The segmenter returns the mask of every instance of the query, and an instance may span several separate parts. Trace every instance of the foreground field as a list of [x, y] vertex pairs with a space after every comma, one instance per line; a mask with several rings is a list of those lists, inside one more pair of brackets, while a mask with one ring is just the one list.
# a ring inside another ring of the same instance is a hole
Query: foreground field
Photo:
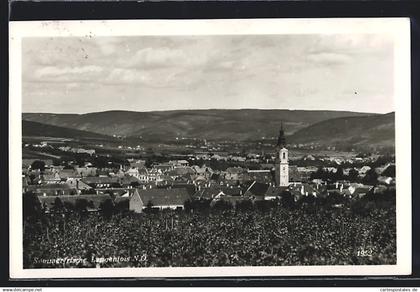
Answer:
[[324, 210], [316, 212], [308, 212], [304, 210], [291, 210], [279, 207], [266, 212], [253, 210], [240, 212], [228, 211], [206, 214], [191, 214], [180, 211], [171, 211], [154, 214], [119, 214], [107, 219], [97, 214], [80, 218], [77, 214], [56, 215], [36, 224], [26, 224], [24, 231], [24, 268], [53, 267], [57, 268], [74, 267], [139, 267], [162, 266], [224, 266], [327, 265], [388, 264], [396, 264], [395, 209], [376, 209], [366, 215], [358, 215], [341, 210]]

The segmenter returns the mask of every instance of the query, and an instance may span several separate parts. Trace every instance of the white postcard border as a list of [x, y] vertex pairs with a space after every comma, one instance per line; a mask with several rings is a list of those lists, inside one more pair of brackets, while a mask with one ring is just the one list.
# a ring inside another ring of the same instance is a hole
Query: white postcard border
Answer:
[[[10, 37], [9, 49], [10, 55], [9, 68], [9, 152], [10, 268], [10, 278], [67, 278], [164, 277], [208, 277], [251, 276], [315, 276], [338, 275], [342, 276], [359, 275], [407, 275], [411, 273], [411, 119], [410, 44], [410, 18], [332, 18], [330, 19], [235, 19], [213, 20], [121, 20], [91, 21], [36, 21], [10, 22], [9, 27]], [[202, 267], [162, 268], [131, 268], [23, 269], [22, 202], [22, 183], [21, 174], [22, 148], [21, 144], [22, 86], [22, 37], [82, 37], [111, 36], [169, 35], [221, 35], [244, 34], [344, 34], [347, 33], [384, 33], [392, 36], [395, 41], [394, 54], [394, 87], [396, 142], [397, 226], [397, 265], [347, 266], [287, 266], [265, 267]]]

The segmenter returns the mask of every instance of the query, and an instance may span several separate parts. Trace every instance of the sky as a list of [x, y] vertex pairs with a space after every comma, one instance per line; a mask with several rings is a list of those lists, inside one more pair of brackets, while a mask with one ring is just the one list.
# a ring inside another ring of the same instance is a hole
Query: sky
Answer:
[[82, 113], [117, 110], [145, 111], [187, 109], [231, 109], [248, 108], [271, 109], [339, 110], [382, 113], [394, 111], [393, 92], [393, 40], [386, 35], [372, 34], [319, 34], [315, 35], [249, 35], [181, 36], [79, 37], [59, 37], [25, 38], [22, 44], [22, 112]]

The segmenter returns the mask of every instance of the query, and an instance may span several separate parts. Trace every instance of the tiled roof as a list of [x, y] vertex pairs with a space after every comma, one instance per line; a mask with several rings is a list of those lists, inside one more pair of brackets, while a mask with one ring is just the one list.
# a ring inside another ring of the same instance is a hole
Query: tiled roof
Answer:
[[150, 201], [154, 206], [169, 205], [183, 205], [190, 197], [187, 188], [173, 188], [171, 189], [147, 189], [149, 190], [137, 189], [137, 190], [142, 200], [145, 205]]
[[258, 182], [254, 182], [247, 191], [248, 194], [248, 192], [251, 194], [255, 196], [265, 196], [266, 193], [270, 185]]
[[241, 167], [228, 167], [225, 172], [227, 173], [234, 174], [238, 174], [244, 172], [244, 169]]
[[52, 184], [34, 185], [28, 185], [28, 190], [65, 190], [72, 189], [68, 184], [64, 183], [50, 183]]
[[105, 176], [107, 177], [85, 177], [81, 180], [87, 184], [104, 184], [117, 183], [119, 182], [119, 178], [117, 177], [111, 177]]

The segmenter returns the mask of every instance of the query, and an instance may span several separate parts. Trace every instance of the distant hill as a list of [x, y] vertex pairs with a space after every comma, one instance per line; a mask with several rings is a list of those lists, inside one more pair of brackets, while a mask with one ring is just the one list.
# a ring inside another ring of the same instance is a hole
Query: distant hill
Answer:
[[288, 141], [292, 143], [311, 143], [315, 142], [321, 145], [340, 145], [371, 146], [394, 147], [395, 141], [395, 113], [368, 116], [350, 117], [346, 117], [331, 119], [314, 124], [298, 131], [289, 137]]
[[113, 137], [110, 137], [96, 133], [89, 132], [67, 128], [44, 124], [36, 122], [22, 120], [22, 136], [27, 137], [31, 136], [34, 137], [45, 137], [66, 138], [81, 139], [85, 138], [94, 139], [110, 139]]
[[330, 119], [345, 117], [360, 117], [373, 114], [339, 111], [317, 111], [295, 110], [260, 110], [256, 109], [224, 110], [210, 109], [212, 110], [185, 110], [144, 112], [122, 111], [111, 111], [83, 114], [23, 113], [24, 120], [107, 135], [118, 135], [130, 137], [141, 137], [146, 140], [163, 140], [178, 137], [199, 138], [213, 140], [257, 140], [263, 137], [268, 138], [276, 137], [281, 123], [285, 126], [286, 134], [290, 135], [311, 125]]

